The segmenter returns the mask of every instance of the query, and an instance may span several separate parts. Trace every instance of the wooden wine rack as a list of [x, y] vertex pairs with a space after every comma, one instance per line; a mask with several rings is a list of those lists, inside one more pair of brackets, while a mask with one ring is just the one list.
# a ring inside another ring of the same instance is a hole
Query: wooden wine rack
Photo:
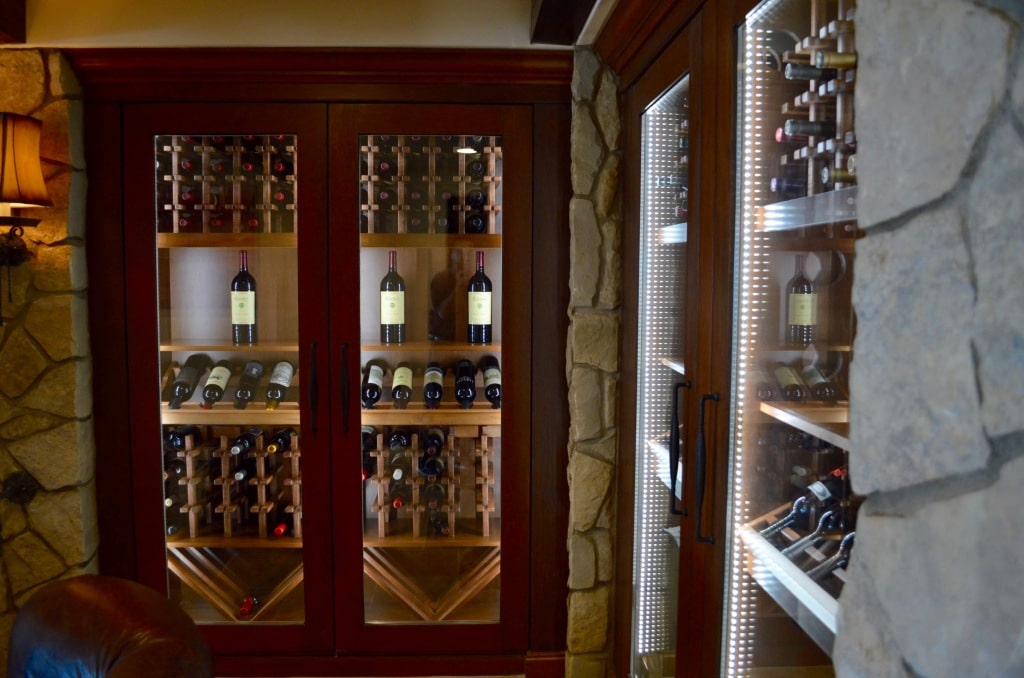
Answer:
[[[501, 137], [483, 136], [476, 141], [470, 136], [452, 136], [444, 142], [440, 136], [368, 135], [360, 149], [366, 172], [359, 177], [364, 194], [360, 207], [363, 217], [362, 232], [370, 234], [396, 233], [403, 234], [464, 234], [493, 235], [499, 232], [501, 165], [502, 154]], [[396, 163], [395, 173], [382, 176], [375, 171], [382, 156]], [[420, 156], [425, 163], [424, 174], [411, 176], [413, 156]], [[472, 162], [482, 162], [483, 168], [479, 176], [470, 176], [468, 165]], [[456, 148], [474, 147], [479, 160], [470, 160], [471, 155], [455, 152]], [[471, 205], [468, 196], [473, 189], [483, 194], [479, 204]], [[467, 220], [472, 217], [480, 218], [483, 224], [477, 229], [467, 229]], [[426, 223], [414, 226], [414, 215], [425, 217]], [[391, 197], [386, 201], [380, 199], [382, 191]], [[447, 219], [443, 226], [438, 223], [439, 218]], [[444, 192], [451, 193], [447, 200]]]

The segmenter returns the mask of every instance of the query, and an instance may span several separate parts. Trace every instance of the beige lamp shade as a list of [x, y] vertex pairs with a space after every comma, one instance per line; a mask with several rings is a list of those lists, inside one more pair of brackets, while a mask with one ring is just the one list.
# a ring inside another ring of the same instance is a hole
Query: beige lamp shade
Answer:
[[11, 113], [0, 113], [0, 203], [7, 203], [14, 207], [41, 206], [51, 206], [42, 173], [39, 151], [42, 123], [38, 120], [27, 116]]

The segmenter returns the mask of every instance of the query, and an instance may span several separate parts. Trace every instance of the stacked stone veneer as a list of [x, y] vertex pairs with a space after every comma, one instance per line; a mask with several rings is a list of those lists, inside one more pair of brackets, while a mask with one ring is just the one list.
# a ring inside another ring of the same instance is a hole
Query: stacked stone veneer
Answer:
[[567, 361], [570, 409], [569, 462], [568, 475], [570, 500], [568, 632], [566, 674], [572, 678], [604, 678], [608, 661], [614, 572], [613, 541], [615, 518], [614, 478], [618, 444], [616, 421], [618, 406], [621, 286], [621, 222], [618, 197], [620, 121], [617, 77], [602, 64], [591, 49], [577, 49], [572, 87], [573, 104], [571, 173], [573, 194], [570, 210], [570, 298]]
[[841, 614], [834, 658], [840, 676], [1024, 676], [1024, 542], [1022, 532], [1024, 472], [1024, 51], [1021, 47], [1024, 5], [1018, 0], [859, 0], [857, 14], [858, 74], [856, 109], [858, 141], [859, 222], [868, 235], [858, 242], [854, 302], [859, 321], [851, 373], [851, 470], [855, 491], [869, 496], [860, 513], [851, 567], [852, 580], [841, 597]]
[[80, 90], [74, 75], [59, 53], [49, 51], [0, 49], [0, 111], [30, 115], [42, 121], [41, 162], [52, 207], [22, 210], [22, 216], [42, 217], [38, 227], [25, 229], [24, 237], [33, 256], [28, 262], [10, 270], [10, 287], [6, 268], [0, 268], [0, 302], [4, 323], [0, 331], [0, 480], [4, 480], [0, 513], [0, 667], [5, 666], [9, 632], [17, 608], [40, 584], [71, 574], [96, 570], [97, 532], [94, 484], [94, 448], [91, 413], [92, 394], [85, 292], [86, 288], [84, 208], [85, 183]]

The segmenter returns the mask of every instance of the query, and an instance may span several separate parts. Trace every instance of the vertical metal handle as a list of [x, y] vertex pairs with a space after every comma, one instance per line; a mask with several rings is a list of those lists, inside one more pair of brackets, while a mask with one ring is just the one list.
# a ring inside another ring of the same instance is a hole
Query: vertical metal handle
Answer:
[[306, 379], [308, 387], [308, 397], [311, 411], [310, 416], [311, 432], [315, 434], [318, 429], [317, 415], [318, 405], [317, 371], [316, 366], [316, 355], [317, 343], [312, 341], [309, 351], [309, 375]]
[[672, 409], [669, 448], [670, 494], [669, 499], [669, 510], [672, 515], [688, 515], [685, 508], [681, 510], [676, 507], [676, 488], [679, 462], [681, 455], [681, 441], [679, 433], [680, 424], [679, 417], [679, 393], [681, 388], [691, 388], [691, 381], [680, 381], [673, 386], [672, 397]]
[[696, 541], [703, 543], [714, 543], [713, 535], [702, 536], [701, 532], [702, 526], [702, 515], [706, 478], [706, 451], [705, 428], [705, 405], [707, 400], [719, 401], [719, 393], [708, 393], [701, 396], [699, 406], [699, 418], [695, 457], [695, 492], [696, 514]]
[[350, 395], [348, 361], [348, 342], [343, 342], [341, 349], [341, 355], [340, 400], [342, 412], [342, 428], [343, 432], [348, 432], [349, 428], [349, 401]]

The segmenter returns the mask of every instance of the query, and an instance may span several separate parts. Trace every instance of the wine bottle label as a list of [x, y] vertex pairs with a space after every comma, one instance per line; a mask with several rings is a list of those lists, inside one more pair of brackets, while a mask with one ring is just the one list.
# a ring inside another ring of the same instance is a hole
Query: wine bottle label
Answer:
[[380, 291], [380, 324], [385, 325], [400, 325], [405, 324], [405, 304], [404, 291]]
[[484, 373], [484, 384], [485, 388], [494, 385], [501, 386], [501, 374], [500, 369], [491, 367], [485, 370]]
[[223, 390], [225, 389], [230, 378], [231, 374], [230, 370], [226, 367], [222, 366], [218, 366], [213, 368], [206, 382], [206, 386], [214, 385], [219, 387]]
[[816, 301], [817, 293], [790, 293], [788, 297], [789, 305], [788, 324], [806, 326], [816, 324], [816, 311], [817, 303]]
[[473, 325], [488, 325], [492, 323], [491, 292], [470, 291], [468, 294], [468, 324]]
[[443, 374], [440, 370], [434, 369], [427, 369], [424, 375], [424, 384], [434, 384], [443, 385]]
[[233, 325], [254, 325], [256, 322], [256, 315], [255, 292], [251, 291], [231, 291], [231, 321]]
[[833, 496], [826, 485], [820, 481], [816, 481], [808, 486], [808, 488], [815, 496], [818, 500], [823, 502], [826, 501]]
[[283, 361], [277, 364], [273, 370], [270, 377], [270, 383], [277, 384], [285, 388], [289, 386], [294, 373], [294, 368], [290, 363]]
[[369, 373], [367, 377], [367, 381], [380, 387], [383, 385], [384, 369], [377, 365], [371, 365], [369, 368]]
[[393, 388], [401, 386], [412, 387], [413, 378], [411, 369], [407, 367], [400, 367], [395, 369], [393, 377]]
[[800, 385], [800, 381], [799, 377], [793, 368], [786, 366], [777, 366], [774, 371], [776, 378], [783, 387], [798, 385]]
[[827, 383], [827, 381], [817, 368], [812, 365], [805, 369], [802, 373], [803, 378], [807, 385], [812, 389], [819, 384]]

